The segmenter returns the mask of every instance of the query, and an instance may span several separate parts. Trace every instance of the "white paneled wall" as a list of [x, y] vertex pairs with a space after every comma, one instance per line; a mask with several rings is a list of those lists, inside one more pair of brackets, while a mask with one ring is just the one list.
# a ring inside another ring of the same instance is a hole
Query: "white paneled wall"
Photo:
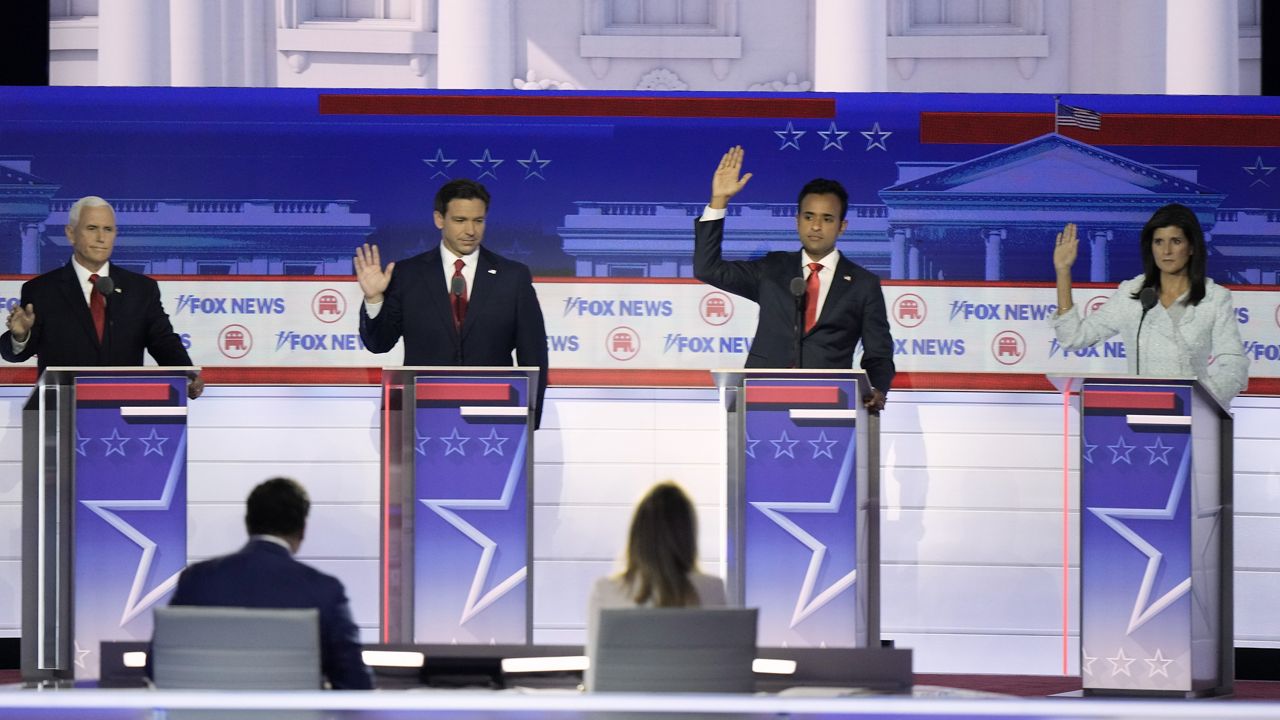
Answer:
[[[917, 671], [1060, 673], [1063, 653], [1063, 409], [1058, 395], [1033, 393], [896, 392], [882, 418], [882, 611], [884, 635], [916, 650]], [[535, 447], [534, 516], [534, 637], [540, 643], [581, 643], [587, 593], [594, 578], [613, 571], [623, 549], [632, 504], [652, 483], [669, 477], [685, 485], [700, 510], [700, 561], [710, 572], [722, 572], [724, 499], [721, 419], [717, 393], [709, 389], [614, 389], [552, 388]], [[233, 550], [244, 541], [243, 501], [254, 484], [277, 473], [296, 477], [309, 487], [314, 506], [301, 558], [344, 580], [366, 641], [378, 637], [378, 390], [362, 387], [212, 387], [190, 409], [189, 556], [193, 561]], [[1280, 460], [1274, 450], [1280, 440], [1279, 399], [1246, 398], [1236, 401], [1236, 644], [1280, 648], [1280, 622], [1273, 609], [1280, 585]], [[20, 408], [28, 388], [0, 388], [0, 636], [20, 633]], [[1070, 672], [1076, 672], [1076, 472], [1071, 461], [1067, 531], [1070, 566], [1067, 581]], [[1071, 411], [1069, 453], [1075, 457], [1077, 416]]]

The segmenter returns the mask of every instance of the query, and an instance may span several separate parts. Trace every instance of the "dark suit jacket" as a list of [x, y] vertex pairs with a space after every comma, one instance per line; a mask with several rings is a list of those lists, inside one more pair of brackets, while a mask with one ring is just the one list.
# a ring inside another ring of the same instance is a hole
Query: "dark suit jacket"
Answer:
[[293, 609], [298, 608], [315, 608], [319, 611], [322, 672], [335, 689], [371, 689], [371, 674], [362, 659], [358, 629], [352, 619], [344, 587], [340, 581], [294, 559], [286, 548], [271, 542], [258, 540], [251, 541], [238, 552], [191, 565], [182, 571], [170, 605]]
[[109, 276], [117, 288], [106, 300], [106, 319], [103, 342], [98, 341], [89, 308], [74, 269], [68, 264], [27, 281], [21, 288], [21, 304], [33, 304], [36, 320], [22, 353], [14, 353], [9, 331], [0, 336], [0, 356], [11, 362], [21, 362], [37, 354], [40, 372], [50, 366], [142, 366], [144, 349], [162, 366], [190, 366], [191, 360], [162, 306], [158, 285], [152, 278], [113, 265], [109, 266]]
[[389, 352], [403, 335], [405, 366], [511, 366], [513, 350], [518, 365], [540, 368], [536, 400], [535, 429], [540, 421], [547, 380], [548, 356], [544, 321], [528, 267], [481, 248], [461, 334], [455, 329], [448, 287], [445, 281], [440, 247], [397, 263], [377, 318], [370, 319], [362, 303], [360, 315], [360, 335], [367, 349], [375, 353]]
[[[746, 363], [746, 368], [786, 368], [795, 366], [795, 299], [790, 290], [791, 279], [801, 276], [800, 252], [772, 252], [759, 259], [744, 261], [727, 261], [722, 258], [723, 220], [705, 221], [695, 220], [694, 274], [697, 278], [718, 288], [756, 302], [759, 306], [758, 326]], [[887, 394], [895, 373], [893, 346], [883, 295], [878, 277], [842, 256], [835, 269], [834, 278], [815, 326], [803, 338], [803, 367], [819, 369], [852, 369], [852, 359], [858, 340], [863, 344], [862, 366], [872, 386]]]

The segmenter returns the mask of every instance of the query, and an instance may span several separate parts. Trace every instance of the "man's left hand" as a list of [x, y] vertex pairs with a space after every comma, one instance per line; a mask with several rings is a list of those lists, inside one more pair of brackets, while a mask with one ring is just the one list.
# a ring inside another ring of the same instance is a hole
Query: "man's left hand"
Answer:
[[863, 396], [864, 407], [872, 414], [878, 415], [885, 405], [886, 401], [886, 397], [884, 393], [878, 390], [873, 388], [871, 393]]
[[189, 381], [188, 386], [188, 397], [193, 400], [201, 396], [202, 393], [205, 386], [205, 382], [200, 376], [196, 376]]

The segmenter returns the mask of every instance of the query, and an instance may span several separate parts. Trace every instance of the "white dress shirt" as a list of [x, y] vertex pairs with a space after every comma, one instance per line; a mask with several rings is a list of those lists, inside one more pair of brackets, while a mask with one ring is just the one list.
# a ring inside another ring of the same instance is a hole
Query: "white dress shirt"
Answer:
[[[90, 294], [94, 288], [89, 279], [91, 275], [96, 274], [100, 277], [109, 276], [109, 262], [104, 262], [103, 266], [96, 273], [85, 268], [77, 262], [73, 255], [71, 263], [72, 267], [76, 274], [87, 306], [91, 303]], [[18, 342], [11, 333], [11, 342], [14, 353], [21, 353], [30, 339], [29, 333], [26, 340]]]
[[[456, 260], [461, 259], [465, 262], [462, 271], [462, 275], [466, 282], [466, 298], [470, 299], [478, 261], [478, 251], [464, 256], [456, 255], [441, 242], [440, 248], [445, 286], [450, 289], [455, 269]], [[371, 303], [365, 302], [366, 315], [371, 319], [376, 318], [380, 311], [383, 303]]]

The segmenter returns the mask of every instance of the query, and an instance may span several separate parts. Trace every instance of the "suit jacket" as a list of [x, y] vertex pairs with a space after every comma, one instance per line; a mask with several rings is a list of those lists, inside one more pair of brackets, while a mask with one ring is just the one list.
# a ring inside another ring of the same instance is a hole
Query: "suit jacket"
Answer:
[[548, 358], [544, 320], [527, 266], [502, 257], [482, 247], [477, 250], [479, 256], [464, 322], [460, 334], [455, 325], [439, 247], [397, 263], [377, 316], [371, 319], [362, 303], [360, 315], [360, 335], [367, 349], [375, 353], [389, 352], [403, 335], [405, 366], [511, 366], [513, 350], [518, 365], [539, 367], [534, 428], [539, 426], [547, 380]]
[[252, 540], [238, 552], [191, 565], [182, 571], [170, 605], [291, 609], [315, 608], [319, 611], [322, 672], [334, 689], [369, 689], [373, 686], [370, 673], [362, 659], [358, 628], [353, 622], [344, 588], [340, 581], [294, 559], [286, 548], [269, 541]]
[[[801, 276], [800, 252], [771, 252], [761, 258], [744, 261], [726, 261], [722, 257], [724, 219], [707, 221], [695, 220], [694, 275], [699, 279], [720, 289], [755, 302], [759, 305], [759, 321], [746, 363], [746, 368], [787, 368], [796, 366], [795, 336], [796, 302], [790, 290], [791, 279]], [[824, 304], [813, 328], [803, 335], [802, 367], [818, 369], [851, 369], [854, 351], [860, 339], [863, 346], [862, 366], [872, 386], [887, 394], [895, 373], [892, 340], [879, 278], [841, 255]]]
[[11, 362], [22, 362], [36, 354], [40, 372], [50, 366], [142, 366], [144, 349], [162, 366], [190, 366], [191, 360], [162, 306], [158, 285], [152, 278], [113, 265], [109, 266], [109, 276], [115, 284], [115, 290], [106, 300], [106, 318], [103, 340], [99, 343], [88, 304], [70, 260], [66, 265], [29, 280], [21, 288], [21, 304], [33, 304], [36, 320], [22, 353], [14, 353], [10, 333], [6, 331], [0, 338], [0, 356]]

